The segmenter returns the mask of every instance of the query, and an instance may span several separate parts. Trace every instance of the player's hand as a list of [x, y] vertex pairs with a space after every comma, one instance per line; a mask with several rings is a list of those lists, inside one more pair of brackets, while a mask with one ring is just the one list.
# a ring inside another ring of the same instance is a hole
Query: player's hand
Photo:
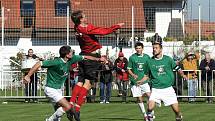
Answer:
[[136, 82], [137, 86], [139, 86], [143, 84], [143, 81], [138, 81]]
[[107, 61], [105, 57], [101, 57], [99, 60], [99, 61], [104, 62], [106, 62]]
[[134, 75], [131, 76], [136, 80], [138, 77], [138, 76], [134, 74]]
[[125, 70], [123, 69], [120, 71], [125, 72]]
[[119, 25], [121, 27], [125, 24], [123, 23], [119, 23], [116, 25]]
[[185, 75], [182, 76], [184, 80], [188, 80], [188, 77]]
[[26, 75], [23, 80], [23, 84], [24, 83], [26, 84], [30, 82], [30, 76]]

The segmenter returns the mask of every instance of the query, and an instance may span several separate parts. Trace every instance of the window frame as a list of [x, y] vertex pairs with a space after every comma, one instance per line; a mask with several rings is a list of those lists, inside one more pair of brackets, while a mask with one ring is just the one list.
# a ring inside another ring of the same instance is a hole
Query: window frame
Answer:
[[[57, 16], [57, 17], [66, 17], [67, 16], [67, 6], [69, 6], [69, 10], [72, 7], [70, 6], [70, 0], [55, 0], [55, 16]], [[59, 4], [63, 4], [64, 3], [68, 4], [66, 5], [66, 9], [65, 10], [63, 9], [61, 10], [61, 9], [59, 9]], [[64, 11], [66, 12], [64, 13]], [[70, 10], [70, 11], [72, 11]], [[70, 14], [71, 15], [71, 14]]]
[[[36, 10], [36, 5], [35, 0], [20, 0], [20, 16], [23, 17], [35, 17], [36, 15], [36, 11], [35, 8]], [[32, 2], [32, 7], [33, 5], [32, 9], [24, 9], [24, 4], [31, 4]]]

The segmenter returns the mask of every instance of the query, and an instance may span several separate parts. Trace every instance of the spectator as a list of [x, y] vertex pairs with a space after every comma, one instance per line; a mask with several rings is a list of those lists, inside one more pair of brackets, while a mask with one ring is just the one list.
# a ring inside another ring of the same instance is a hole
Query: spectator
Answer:
[[73, 88], [77, 82], [78, 80], [78, 63], [75, 63], [71, 65], [70, 70], [70, 78], [71, 84], [72, 90]]
[[[189, 52], [186, 57], [182, 62], [183, 68], [185, 70], [192, 70], [194, 71], [186, 71], [185, 74], [187, 75], [188, 79], [188, 96], [192, 96], [194, 97], [196, 96], [198, 83], [197, 76], [197, 72], [195, 70], [197, 70], [198, 66], [197, 68], [199, 57], [199, 55], [197, 54], [195, 54], [191, 52]], [[195, 98], [188, 98], [189, 102], [194, 102], [195, 100]]]
[[[103, 65], [102, 64], [102, 69], [103, 71], [101, 72], [100, 85], [100, 100], [101, 102], [99, 103], [103, 104], [104, 103], [108, 104], [110, 100], [111, 95], [111, 91], [112, 79], [113, 79], [112, 75], [113, 65], [111, 61], [105, 56], [107, 59], [106, 63], [105, 61]], [[106, 91], [106, 95], [105, 93]]]
[[[205, 55], [205, 59], [202, 60], [200, 64], [200, 70], [202, 70], [201, 77], [202, 81], [203, 91], [206, 92], [206, 96], [212, 96], [212, 91], [213, 91], [212, 87], [213, 83], [212, 84], [213, 80], [212, 82], [213, 77], [212, 79], [213, 75], [212, 77], [213, 73], [213, 70], [215, 70], [215, 61], [212, 59], [211, 58], [209, 53], [206, 53]], [[213, 101], [213, 99], [209, 97], [208, 97], [206, 101], [209, 103], [212, 103]]]
[[118, 91], [118, 96], [122, 96], [122, 101], [125, 102], [126, 102], [127, 93], [128, 79], [128, 74], [127, 69], [128, 61], [126, 57], [123, 56], [125, 55], [121, 52], [119, 52], [118, 57], [115, 61], [114, 66], [114, 68], [116, 72], [116, 80], [119, 92]]
[[[31, 83], [25, 84], [25, 96], [32, 96], [35, 98], [32, 98], [33, 102], [37, 103], [38, 101], [36, 97], [34, 96], [37, 96], [37, 84], [38, 82], [37, 73], [35, 73], [29, 78], [31, 79], [30, 82]], [[40, 58], [38, 57], [34, 54], [33, 53], [33, 49], [29, 49], [28, 52], [27, 56], [26, 54], [26, 59], [30, 59], [28, 60], [33, 59], [37, 60]], [[26, 98], [25, 101], [26, 103], [30, 102], [30, 98]], [[28, 71], [24, 73], [26, 74], [24, 75], [27, 75]]]

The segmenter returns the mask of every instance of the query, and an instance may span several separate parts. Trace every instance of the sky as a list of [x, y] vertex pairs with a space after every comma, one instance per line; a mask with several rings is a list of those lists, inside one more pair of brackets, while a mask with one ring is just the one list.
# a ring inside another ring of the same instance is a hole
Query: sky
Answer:
[[[199, 3], [201, 6], [201, 18], [206, 21], [214, 21], [215, 23], [215, 0], [188, 0], [188, 7], [187, 5], [188, 11], [188, 19], [198, 19], [199, 14], [198, 10], [199, 12]], [[210, 9], [210, 13], [209, 11]], [[210, 14], [210, 18], [209, 16]]]

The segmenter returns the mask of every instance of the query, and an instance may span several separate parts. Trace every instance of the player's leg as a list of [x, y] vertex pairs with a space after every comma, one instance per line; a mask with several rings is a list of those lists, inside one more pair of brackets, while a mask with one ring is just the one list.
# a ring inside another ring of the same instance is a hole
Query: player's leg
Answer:
[[177, 97], [175, 91], [172, 87], [168, 87], [168, 88], [163, 89], [161, 93], [162, 97], [162, 101], [163, 101], [165, 106], [171, 106], [173, 111], [174, 111], [174, 112], [176, 116], [176, 121], [182, 121], [182, 116], [180, 111], [179, 106], [177, 99]]
[[153, 111], [155, 107], [156, 103], [154, 100], [149, 100], [148, 104], [147, 115], [148, 121], [153, 121], [154, 117], [154, 112]]
[[148, 121], [153, 121], [154, 117], [154, 112], [153, 111], [157, 103], [160, 104], [161, 102], [161, 98], [162, 94], [159, 93], [161, 93], [160, 89], [158, 89], [152, 88], [150, 97], [148, 103], [147, 115]]
[[74, 87], [72, 91], [72, 94], [70, 100], [70, 102], [73, 106], [76, 102], [77, 97], [81, 91], [83, 84], [83, 82], [78, 82]]
[[80, 91], [79, 95], [78, 96], [77, 102], [75, 106], [74, 117], [76, 121], [80, 121], [80, 109], [81, 107], [85, 102], [88, 90], [92, 89], [91, 88], [91, 84], [90, 80], [88, 80], [86, 79], [84, 84]]
[[77, 97], [81, 91], [82, 89], [83, 84], [85, 79], [85, 75], [84, 66], [84, 61], [82, 61], [78, 63], [79, 65], [78, 80], [78, 82], [74, 87], [72, 91], [72, 94], [70, 99], [70, 103], [73, 105], [75, 105]]
[[[151, 94], [151, 91], [149, 86], [148, 83], [146, 83], [141, 85], [140, 85], [142, 97], [142, 100], [144, 100], [144, 96], [146, 95], [147, 97], [146, 96], [147, 100], [146, 98], [147, 102], [146, 105], [148, 102], [148, 100]], [[144, 117], [146, 120], [147, 115], [144, 111], [143, 115], [144, 113]], [[154, 115], [154, 111], [152, 111], [153, 117]]]
[[182, 115], [180, 111], [178, 103], [173, 104], [171, 105], [172, 109], [174, 112], [176, 116], [176, 121], [182, 121]]
[[[57, 104], [60, 106], [47, 120], [48, 121], [59, 121], [59, 120], [63, 115], [66, 112], [70, 112], [71, 108], [71, 106], [69, 102], [62, 96], [62, 93], [61, 89], [56, 89], [48, 87], [45, 87], [45, 94], [49, 99], [52, 103]], [[70, 121], [72, 121], [73, 118], [71, 117]]]
[[137, 98], [137, 102], [138, 106], [140, 108], [142, 115], [143, 113], [143, 115], [145, 119], [146, 115], [145, 107], [144, 107], [142, 95], [141, 88], [140, 86], [133, 85], [131, 88], [132, 93], [133, 97]]

